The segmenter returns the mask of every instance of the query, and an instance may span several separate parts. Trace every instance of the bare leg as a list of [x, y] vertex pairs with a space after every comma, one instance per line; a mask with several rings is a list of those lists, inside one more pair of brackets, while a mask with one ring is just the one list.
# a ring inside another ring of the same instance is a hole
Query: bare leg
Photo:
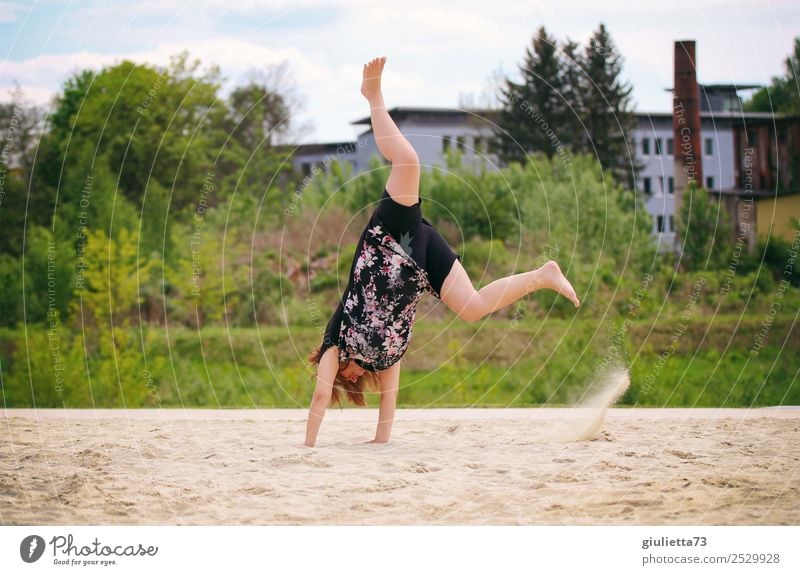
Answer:
[[553, 290], [571, 300], [577, 308], [580, 304], [573, 288], [561, 271], [557, 263], [553, 261], [549, 261], [539, 268], [535, 270], [505, 277], [497, 280], [480, 289], [476, 290], [459, 260], [455, 260], [452, 269], [443, 283], [441, 293], [442, 301], [465, 321], [475, 321], [518, 300], [530, 292], [545, 288]]
[[389, 441], [391, 431], [395, 414], [397, 397], [399, 388], [400, 363], [399, 361], [387, 369], [378, 372], [380, 383], [381, 393], [379, 409], [379, 420], [377, 425], [375, 439], [369, 443], [385, 443]]
[[382, 57], [372, 60], [364, 66], [361, 92], [370, 104], [371, 123], [376, 144], [381, 154], [393, 164], [386, 186], [387, 192], [398, 203], [409, 206], [416, 204], [419, 198], [419, 189], [420, 171], [419, 160], [415, 150], [401, 132], [387, 111], [383, 99], [381, 87], [381, 77], [386, 58]]

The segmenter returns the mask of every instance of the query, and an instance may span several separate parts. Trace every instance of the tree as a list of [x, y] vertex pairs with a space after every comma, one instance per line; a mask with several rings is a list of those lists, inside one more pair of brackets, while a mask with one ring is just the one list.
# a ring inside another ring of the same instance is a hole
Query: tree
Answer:
[[778, 76], [773, 77], [769, 87], [762, 88], [753, 94], [752, 98], [746, 102], [744, 107], [748, 111], [768, 112], [772, 113], [777, 112], [793, 114], [800, 114], [800, 35], [794, 39], [794, 51], [785, 60], [786, 75], [782, 77]]
[[681, 204], [676, 224], [682, 248], [681, 264], [687, 270], [721, 269], [725, 266], [730, 252], [731, 222], [727, 211], [720, 201], [712, 201], [707, 191], [690, 185], [685, 191], [684, 200]]
[[45, 202], [40, 201], [36, 188], [31, 188], [29, 198], [29, 184], [36, 151], [36, 145], [42, 129], [43, 113], [41, 108], [30, 104], [26, 99], [24, 91], [17, 85], [11, 92], [12, 101], [8, 103], [0, 103], [0, 252], [7, 254], [20, 255], [22, 247], [21, 239], [26, 217], [30, 221], [43, 222], [49, 215], [43, 208]]
[[632, 86], [622, 80], [621, 75], [623, 60], [604, 25], [600, 24], [585, 49], [583, 61], [587, 78], [583, 94], [584, 120], [586, 127], [588, 140], [587, 144], [589, 152], [595, 154], [604, 169], [609, 169], [617, 181], [630, 188], [634, 188], [635, 176], [640, 167], [635, 162], [635, 149], [631, 137], [637, 121], [634, 114], [631, 96]]
[[566, 107], [564, 116], [565, 131], [571, 135], [567, 140], [575, 152], [586, 151], [586, 129], [583, 123], [586, 104], [584, 100], [588, 89], [588, 79], [583, 69], [585, 60], [579, 50], [579, 44], [568, 39], [561, 48], [561, 81], [563, 88], [563, 96]]
[[226, 108], [217, 95], [220, 84], [219, 69], [213, 66], [198, 78], [199, 60], [189, 64], [186, 52], [172, 58], [170, 65], [163, 69], [126, 60], [97, 72], [83, 71], [68, 80], [48, 121], [50, 130], [43, 145], [42, 182], [51, 189], [59, 189], [70, 171], [78, 170], [83, 174], [93, 169], [96, 157], [106, 157], [111, 171], [118, 179], [119, 192], [138, 207], [145, 201], [149, 182], [155, 180], [171, 191], [173, 206], [179, 208], [193, 202], [213, 161], [216, 146], [224, 142], [224, 133], [217, 134]]
[[141, 298], [140, 286], [148, 284], [160, 264], [156, 259], [142, 257], [138, 251], [138, 239], [135, 233], [122, 228], [118, 239], [110, 238], [101, 230], [90, 231], [87, 235], [84, 257], [85, 267], [82, 278], [75, 285], [75, 295], [81, 297], [73, 299], [71, 312], [74, 317], [81, 317], [81, 324], [93, 325], [100, 331], [120, 326], [125, 327], [133, 325], [138, 318], [138, 306], [142, 303]]
[[502, 162], [525, 161], [529, 152], [538, 151], [550, 158], [562, 154], [565, 147], [575, 153], [589, 153], [596, 156], [603, 169], [607, 169], [617, 181], [630, 189], [634, 189], [635, 175], [642, 168], [635, 158], [632, 134], [637, 122], [631, 98], [632, 86], [621, 79], [623, 60], [604, 25], [600, 25], [581, 54], [577, 42], [568, 40], [559, 48], [542, 26], [533, 42], [533, 50], [528, 49], [521, 69], [523, 80], [518, 84], [506, 78], [500, 97], [503, 103], [492, 148]]
[[524, 62], [520, 69], [523, 82], [517, 83], [507, 78], [501, 90], [503, 105], [498, 117], [496, 135], [492, 142], [492, 149], [503, 162], [525, 161], [529, 152], [540, 151], [549, 158], [559, 152], [558, 148], [569, 135], [567, 130], [563, 130], [566, 108], [563, 98], [561, 67], [558, 58], [556, 41], [548, 35], [545, 28], [541, 27], [532, 43], [532, 47], [527, 48]]
[[292, 169], [291, 163], [285, 161], [287, 152], [281, 151], [286, 143], [295, 138], [293, 122], [296, 110], [299, 106], [289, 87], [283, 85], [286, 74], [286, 66], [278, 65], [266, 71], [255, 70], [249, 71], [247, 83], [233, 89], [228, 99], [228, 108], [224, 125], [228, 138], [216, 164], [223, 175], [220, 184], [231, 189], [246, 190], [258, 197], [262, 196], [267, 185], [281, 173], [289, 173]]
[[42, 108], [29, 103], [22, 88], [17, 85], [11, 92], [12, 100], [7, 103], [0, 103], [0, 150], [0, 163], [8, 170], [16, 169], [21, 179], [27, 181], [31, 173], [37, 140], [41, 132], [44, 113]]

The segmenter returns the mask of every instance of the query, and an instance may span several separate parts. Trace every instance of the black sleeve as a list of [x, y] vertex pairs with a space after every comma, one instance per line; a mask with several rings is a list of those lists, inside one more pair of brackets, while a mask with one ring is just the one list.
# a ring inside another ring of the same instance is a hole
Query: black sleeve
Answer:
[[412, 206], [406, 206], [397, 202], [389, 195], [388, 191], [384, 188], [383, 194], [376, 209], [375, 214], [383, 224], [385, 228], [392, 236], [396, 241], [400, 241], [401, 236], [404, 234], [416, 235], [419, 228], [422, 222], [421, 200]]

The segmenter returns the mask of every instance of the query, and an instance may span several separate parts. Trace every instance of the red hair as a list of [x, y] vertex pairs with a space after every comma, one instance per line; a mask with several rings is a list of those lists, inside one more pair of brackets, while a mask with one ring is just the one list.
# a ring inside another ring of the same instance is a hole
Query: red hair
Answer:
[[[377, 373], [365, 370], [363, 374], [353, 381], [342, 376], [340, 371], [337, 371], [332, 390], [331, 404], [337, 404], [342, 408], [342, 391], [351, 403], [363, 407], [367, 405], [365, 397], [365, 390], [371, 390], [376, 391], [380, 389], [380, 381]], [[320, 350], [322, 346], [321, 344], [309, 353], [308, 358], [309, 363], [318, 365], [321, 358]]]

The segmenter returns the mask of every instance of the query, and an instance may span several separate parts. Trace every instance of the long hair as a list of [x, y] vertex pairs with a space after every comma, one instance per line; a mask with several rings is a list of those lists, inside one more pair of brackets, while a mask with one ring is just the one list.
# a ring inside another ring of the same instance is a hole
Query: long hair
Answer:
[[[354, 381], [352, 381], [344, 377], [337, 371], [332, 390], [331, 403], [342, 407], [342, 391], [351, 403], [363, 407], [367, 405], [365, 397], [365, 390], [371, 390], [376, 391], [380, 389], [380, 381], [377, 373], [367, 370]], [[308, 358], [309, 363], [318, 365], [321, 357], [320, 351], [322, 346], [321, 344], [309, 353]]]

